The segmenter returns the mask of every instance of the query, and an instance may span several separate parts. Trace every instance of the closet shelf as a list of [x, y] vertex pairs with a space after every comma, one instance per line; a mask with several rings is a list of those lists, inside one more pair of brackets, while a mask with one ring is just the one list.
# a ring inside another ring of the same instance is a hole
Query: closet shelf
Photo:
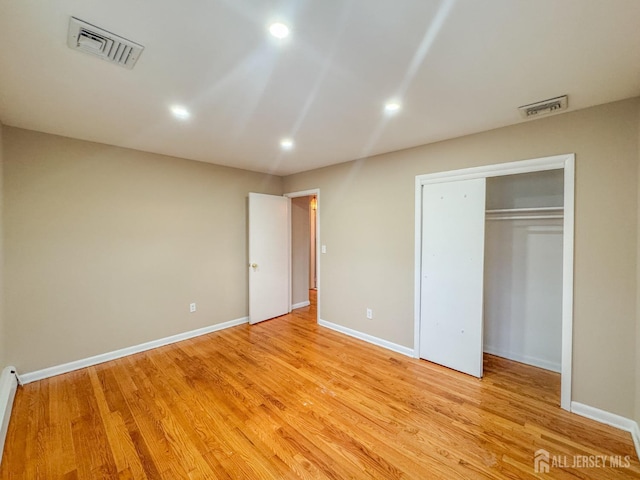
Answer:
[[563, 207], [534, 207], [530, 208], [520, 208], [498, 209], [490, 209], [486, 210], [486, 220], [528, 220], [551, 219], [560, 219], [564, 218], [563, 211]]

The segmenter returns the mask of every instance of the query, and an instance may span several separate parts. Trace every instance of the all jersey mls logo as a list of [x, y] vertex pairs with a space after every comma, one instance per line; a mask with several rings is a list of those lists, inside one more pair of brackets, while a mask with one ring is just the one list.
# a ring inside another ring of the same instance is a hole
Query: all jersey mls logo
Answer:
[[616, 469], [623, 468], [629, 468], [631, 464], [631, 456], [586, 455], [576, 455], [572, 456], [562, 455], [551, 455], [546, 449], [539, 449], [534, 454], [534, 473], [549, 473], [550, 469], [610, 468]]

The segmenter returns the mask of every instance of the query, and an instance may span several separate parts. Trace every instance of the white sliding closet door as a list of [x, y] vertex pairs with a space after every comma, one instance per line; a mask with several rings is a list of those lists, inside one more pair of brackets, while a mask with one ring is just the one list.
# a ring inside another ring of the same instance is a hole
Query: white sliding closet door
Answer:
[[483, 333], [483, 279], [484, 257], [485, 200], [486, 179], [475, 179], [423, 185], [422, 234], [420, 357], [456, 370], [478, 377], [482, 377]]

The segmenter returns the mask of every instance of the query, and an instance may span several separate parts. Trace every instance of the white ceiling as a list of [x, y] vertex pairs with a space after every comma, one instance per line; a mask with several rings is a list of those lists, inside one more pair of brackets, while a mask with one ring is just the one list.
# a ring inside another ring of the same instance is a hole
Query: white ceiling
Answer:
[[[640, 95], [640, 0], [187, 0], [0, 0], [0, 120], [3, 124], [218, 164], [283, 175], [521, 122], [517, 106], [568, 93], [571, 110]], [[146, 46], [134, 70], [124, 69], [66, 47], [69, 16], [74, 16]], [[282, 20], [293, 29], [289, 38], [279, 42], [266, 31], [273, 20]], [[174, 119], [168, 110], [173, 103], [188, 106], [192, 116], [187, 122]], [[404, 108], [392, 118], [383, 113], [384, 103], [391, 98], [400, 99]], [[297, 144], [291, 152], [280, 151], [279, 140], [291, 136]]]

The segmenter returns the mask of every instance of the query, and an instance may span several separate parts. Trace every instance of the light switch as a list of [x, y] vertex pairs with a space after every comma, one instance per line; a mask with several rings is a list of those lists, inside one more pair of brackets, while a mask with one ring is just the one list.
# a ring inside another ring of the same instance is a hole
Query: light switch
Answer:
[[326, 254], [327, 248], [326, 250], [326, 245], [322, 245], [321, 248], [321, 252], [322, 254]]

